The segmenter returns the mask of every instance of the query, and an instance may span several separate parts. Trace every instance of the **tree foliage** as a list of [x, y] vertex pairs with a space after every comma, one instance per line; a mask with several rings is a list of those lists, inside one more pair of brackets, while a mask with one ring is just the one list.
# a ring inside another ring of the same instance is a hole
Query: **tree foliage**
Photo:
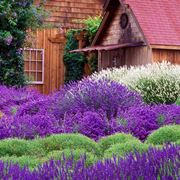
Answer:
[[35, 29], [41, 26], [44, 18], [46, 14], [42, 6], [43, 1], [37, 5], [38, 6], [33, 5], [33, 0], [4, 0], [0, 2], [0, 84], [11, 86], [17, 86], [17, 87], [25, 85], [24, 66], [22, 51], [23, 45], [26, 37], [27, 31], [30, 28]]

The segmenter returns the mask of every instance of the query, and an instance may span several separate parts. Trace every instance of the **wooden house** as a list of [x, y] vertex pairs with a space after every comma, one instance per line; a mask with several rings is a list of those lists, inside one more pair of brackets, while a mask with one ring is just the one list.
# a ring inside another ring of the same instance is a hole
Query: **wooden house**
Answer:
[[[66, 39], [65, 36], [65, 32], [69, 29], [73, 29], [82, 28], [83, 24], [78, 23], [77, 20], [81, 20], [86, 18], [89, 16], [101, 15], [103, 4], [103, 0], [46, 0], [45, 7], [50, 13], [50, 17], [46, 19], [45, 23], [51, 24], [51, 28], [36, 31], [33, 38], [31, 39], [32, 45], [28, 47], [24, 50], [25, 74], [30, 78], [31, 82], [31, 86], [37, 88], [41, 93], [48, 94], [58, 89], [64, 82], [64, 73], [65, 69], [63, 61], [63, 51]], [[34, 3], [36, 4], [40, 2], [40, 0], [35, 0]]]
[[80, 51], [84, 52], [93, 51], [98, 51], [98, 69], [100, 70], [103, 68], [113, 67], [117, 67], [125, 65], [129, 66], [134, 65], [139, 65], [165, 60], [175, 63], [180, 64], [180, 0], [111, 0], [107, 0], [104, 6], [104, 17], [100, 27], [93, 42], [91, 47], [86, 48], [74, 51]]

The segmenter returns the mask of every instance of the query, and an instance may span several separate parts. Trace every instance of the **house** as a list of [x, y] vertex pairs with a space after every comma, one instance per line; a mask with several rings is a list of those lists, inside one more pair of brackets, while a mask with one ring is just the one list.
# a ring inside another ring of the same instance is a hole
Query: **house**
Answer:
[[[65, 36], [65, 32], [69, 29], [73, 29], [82, 28], [83, 24], [77, 22], [77, 20], [81, 20], [86, 18], [89, 16], [93, 16], [101, 14], [103, 5], [103, 0], [46, 0], [45, 4], [45, 8], [50, 12], [50, 16], [46, 19], [45, 23], [51, 24], [51, 27], [46, 29], [36, 31], [30, 39], [31, 45], [27, 46], [24, 51], [25, 73], [28, 78], [30, 78], [30, 83], [32, 87], [38, 89], [41, 93], [48, 94], [58, 89], [64, 82], [64, 73], [65, 69], [63, 61], [63, 51], [65, 44], [66, 39]], [[35, 0], [34, 2], [35, 4], [40, 2], [40, 0]]]
[[139, 65], [166, 60], [170, 61], [172, 63], [180, 64], [180, 0], [111, 0], [107, 0], [104, 6], [104, 16], [103, 20], [91, 46], [87, 48], [76, 50], [73, 52], [80, 52], [98, 51], [98, 68], [99, 70], [110, 67], [117, 67], [125, 65], [129, 66], [134, 65]]

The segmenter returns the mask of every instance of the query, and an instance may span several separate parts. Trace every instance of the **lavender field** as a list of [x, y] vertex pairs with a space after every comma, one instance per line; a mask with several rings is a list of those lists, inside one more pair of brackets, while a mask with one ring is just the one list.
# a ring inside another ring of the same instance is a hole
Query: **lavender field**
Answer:
[[[115, 76], [104, 76], [102, 71], [102, 74], [96, 74], [77, 82], [73, 82], [60, 88], [60, 90], [48, 96], [40, 94], [34, 90], [27, 88], [16, 89], [12, 87], [0, 86], [0, 177], [10, 179], [43, 179], [115, 179], [178, 179], [180, 176], [179, 166], [180, 152], [179, 146], [180, 134], [180, 109], [179, 103], [180, 82], [178, 76], [174, 76], [174, 87], [172, 86], [173, 82], [163, 90], [163, 94], [169, 94], [170, 101], [160, 93], [159, 97], [157, 93], [149, 95], [146, 91], [154, 87], [145, 82], [149, 88], [136, 89], [134, 84], [131, 86], [110, 78]], [[166, 76], [161, 76], [160, 79], [164, 78], [168, 79], [166, 72]], [[153, 83], [160, 84], [156, 79]], [[113, 73], [116, 71], [107, 71], [107, 73]], [[171, 90], [174, 94], [171, 97]]]

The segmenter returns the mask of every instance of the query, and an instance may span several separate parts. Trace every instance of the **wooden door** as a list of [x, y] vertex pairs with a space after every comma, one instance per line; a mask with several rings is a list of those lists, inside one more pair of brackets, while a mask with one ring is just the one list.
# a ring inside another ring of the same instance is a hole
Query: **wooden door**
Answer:
[[43, 79], [44, 79], [43, 83], [31, 82], [31, 87], [38, 89], [41, 93], [48, 94], [52, 92], [57, 90], [64, 82], [64, 72], [63, 53], [65, 42], [65, 37], [59, 34], [57, 27], [52, 29], [49, 29], [39, 30], [34, 34], [33, 40], [35, 37], [35, 43], [33, 43], [31, 49], [42, 49], [44, 52], [44, 73], [43, 71], [44, 76]]

